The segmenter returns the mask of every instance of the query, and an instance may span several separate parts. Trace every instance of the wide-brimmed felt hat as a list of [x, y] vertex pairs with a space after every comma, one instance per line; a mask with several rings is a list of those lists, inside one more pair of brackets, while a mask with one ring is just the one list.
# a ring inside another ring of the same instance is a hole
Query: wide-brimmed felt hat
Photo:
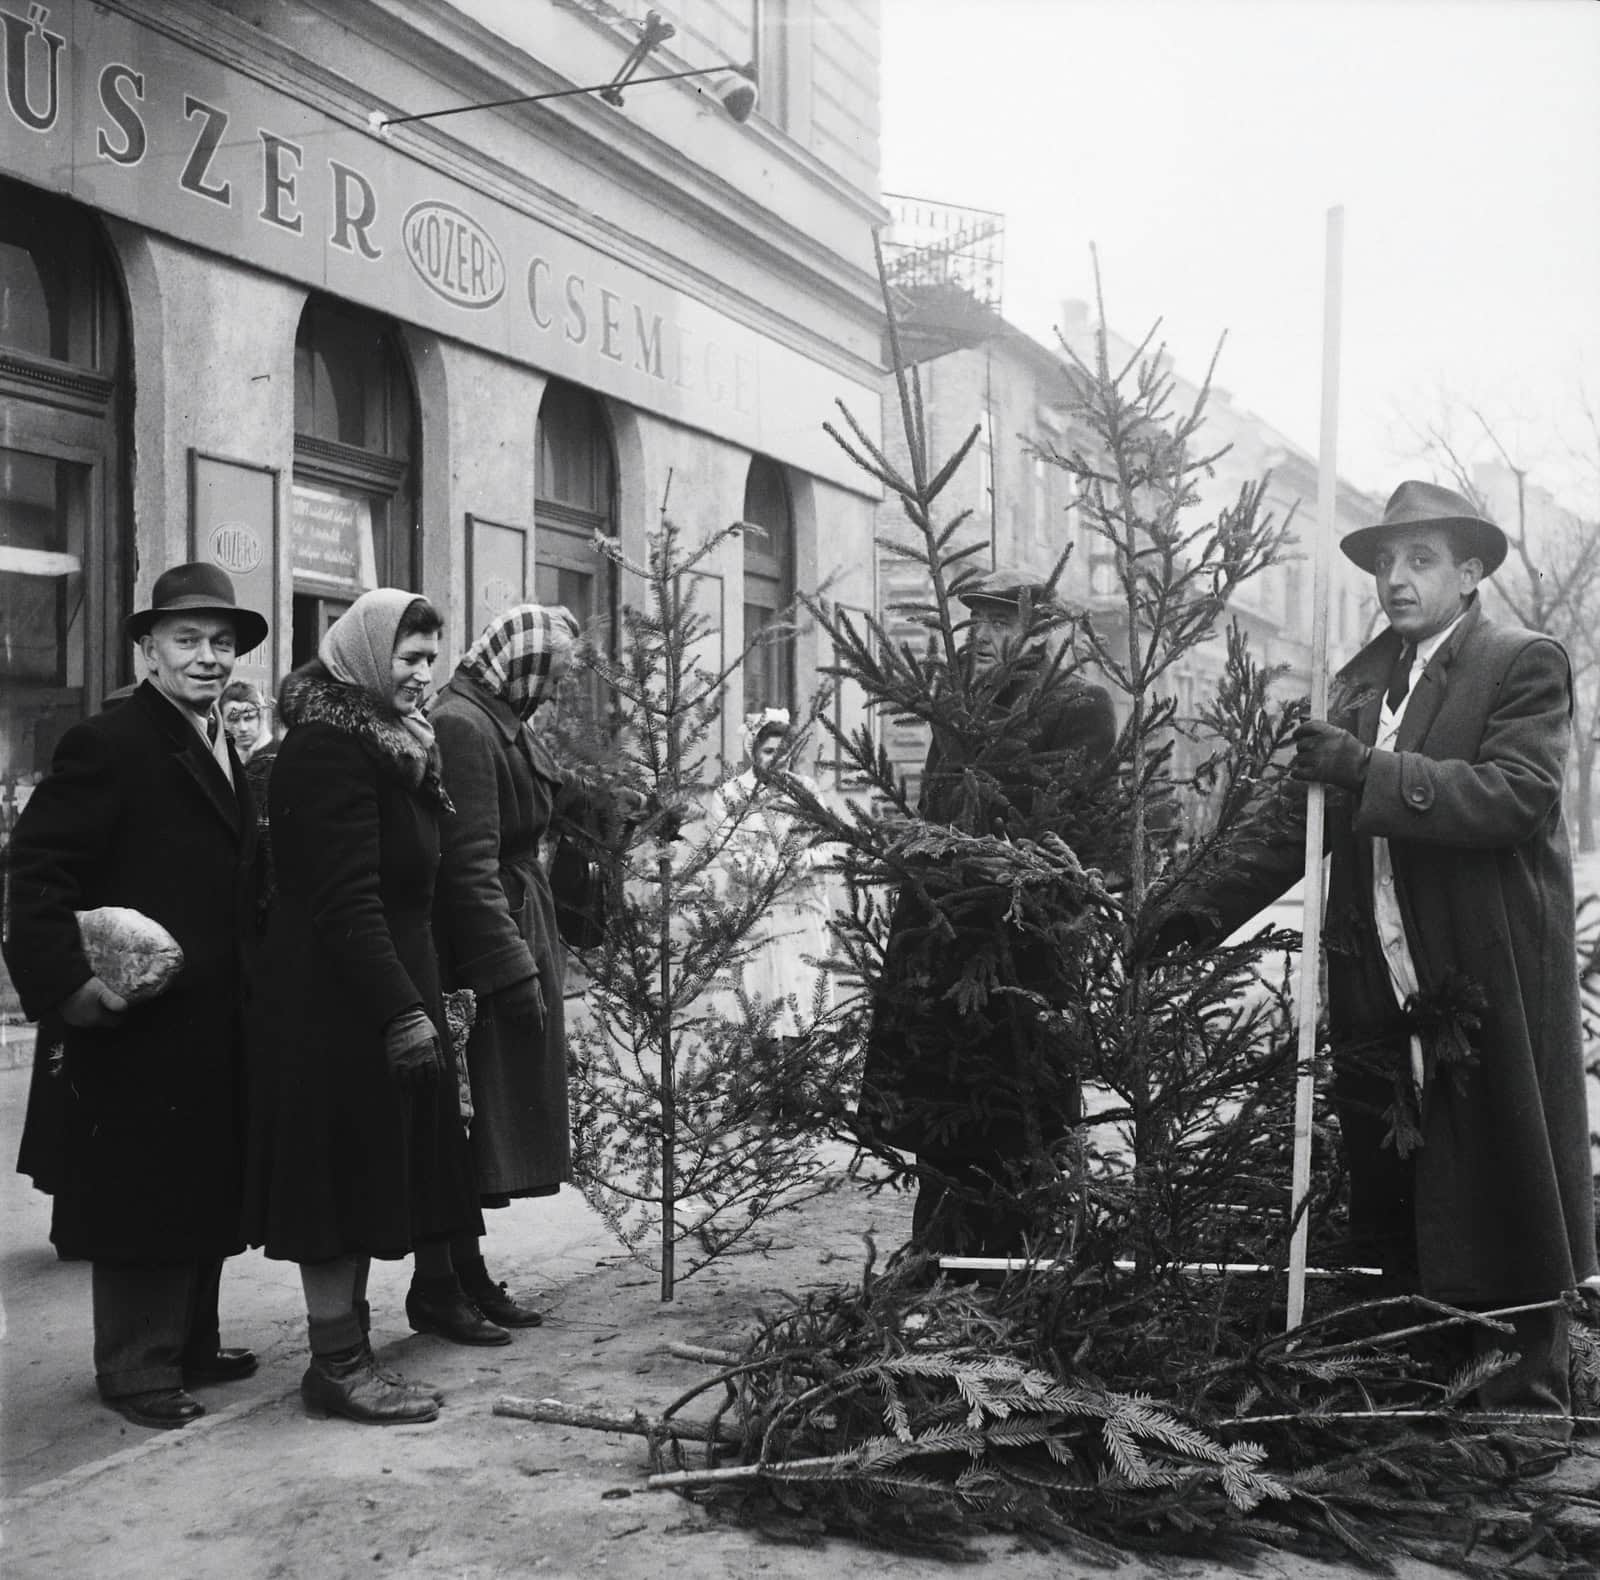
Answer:
[[239, 653], [250, 652], [266, 638], [269, 626], [263, 615], [238, 605], [231, 577], [218, 566], [200, 561], [176, 566], [159, 575], [152, 590], [150, 606], [129, 616], [122, 627], [126, 641], [138, 642], [161, 617], [184, 613], [203, 613], [225, 615], [233, 621]]
[[1374, 572], [1377, 551], [1384, 538], [1397, 530], [1420, 527], [1450, 528], [1458, 536], [1465, 557], [1477, 557], [1483, 564], [1485, 577], [1494, 573], [1506, 557], [1509, 546], [1505, 534], [1497, 525], [1483, 517], [1466, 497], [1441, 485], [1415, 480], [1403, 481], [1390, 497], [1381, 522], [1345, 534], [1339, 546], [1348, 559], [1369, 573]]
[[1027, 595], [1031, 605], [1036, 608], [1056, 600], [1048, 585], [1022, 573], [996, 570], [966, 584], [956, 595], [960, 602], [975, 610], [985, 605], [1020, 608], [1023, 596]]

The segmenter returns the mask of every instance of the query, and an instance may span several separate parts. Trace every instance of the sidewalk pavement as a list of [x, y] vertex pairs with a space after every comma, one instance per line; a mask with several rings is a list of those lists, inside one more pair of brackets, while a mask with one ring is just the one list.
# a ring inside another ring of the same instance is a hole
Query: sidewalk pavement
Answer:
[[[749, 1580], [756, 1575], [822, 1580], [869, 1568], [875, 1580], [925, 1580], [946, 1565], [833, 1542], [812, 1549], [773, 1545], [749, 1530], [715, 1524], [694, 1504], [645, 1489], [646, 1451], [639, 1437], [496, 1417], [494, 1403], [503, 1393], [617, 1413], [656, 1413], [707, 1378], [705, 1366], [670, 1355], [674, 1341], [731, 1350], [793, 1297], [860, 1279], [869, 1234], [883, 1256], [906, 1238], [911, 1206], [904, 1196], [871, 1197], [853, 1186], [769, 1222], [761, 1249], [727, 1257], [682, 1283], [674, 1303], [660, 1303], [656, 1275], [621, 1256], [596, 1216], [571, 1192], [493, 1214], [487, 1248], [494, 1273], [537, 1297], [547, 1321], [496, 1349], [467, 1349], [409, 1333], [402, 1310], [409, 1263], [374, 1265], [374, 1342], [386, 1364], [443, 1388], [447, 1401], [436, 1424], [382, 1429], [307, 1417], [297, 1391], [305, 1362], [303, 1313], [295, 1269], [250, 1254], [228, 1262], [223, 1280], [223, 1341], [257, 1349], [262, 1369], [242, 1384], [196, 1391], [212, 1413], [183, 1432], [151, 1432], [130, 1426], [97, 1402], [92, 1376], [87, 1266], [59, 1261], [48, 1243], [48, 1202], [11, 1171], [27, 1085], [26, 1069], [0, 1073], [0, 1276], [6, 1326], [0, 1337], [0, 1463], [6, 1580], [104, 1575], [126, 1580], [338, 1580], [358, 1575], [409, 1580], [491, 1580], [528, 1575], [615, 1580]], [[1055, 1580], [1077, 1568], [1071, 1555], [998, 1536], [979, 1544], [1006, 1580]], [[1256, 1568], [1268, 1580], [1334, 1580], [1350, 1567], [1267, 1553]], [[1599, 1465], [1593, 1446], [1559, 1472], [1565, 1485], [1592, 1485]], [[1190, 1557], [1178, 1567], [1188, 1580], [1237, 1580], [1234, 1568]], [[1106, 1572], [1111, 1580], [1174, 1574], [1173, 1562], [1129, 1562]], [[1403, 1580], [1439, 1580], [1439, 1570], [1411, 1563], [1396, 1566]]]
[[[91, 1463], [150, 1436], [100, 1405], [94, 1384], [88, 1263], [60, 1261], [49, 1241], [50, 1200], [14, 1170], [30, 1074], [28, 1065], [0, 1071], [0, 1404], [0, 1494], [9, 1495]], [[305, 1317], [298, 1272], [293, 1264], [271, 1262], [257, 1250], [228, 1260], [224, 1270], [221, 1305], [223, 1344], [253, 1348], [262, 1361], [256, 1377], [226, 1387], [195, 1390], [210, 1409], [242, 1410], [278, 1398], [297, 1385], [305, 1365]], [[540, 1298], [594, 1269], [599, 1260], [617, 1255], [616, 1240], [575, 1190], [567, 1189], [554, 1198], [529, 1200], [487, 1214], [486, 1259], [495, 1277]], [[408, 1262], [375, 1262], [370, 1287], [375, 1345], [412, 1338], [402, 1309], [412, 1265]]]

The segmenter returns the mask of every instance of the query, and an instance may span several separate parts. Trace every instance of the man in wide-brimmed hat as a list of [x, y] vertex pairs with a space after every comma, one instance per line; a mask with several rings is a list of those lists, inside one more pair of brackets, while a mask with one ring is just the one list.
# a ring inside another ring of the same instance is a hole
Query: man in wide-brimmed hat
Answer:
[[[62, 1255], [92, 1261], [96, 1380], [107, 1403], [139, 1426], [177, 1428], [205, 1412], [184, 1386], [249, 1376], [257, 1364], [249, 1350], [222, 1350], [216, 1324], [216, 1290], [223, 1257], [240, 1249], [242, 1056], [239, 1017], [255, 826], [250, 790], [215, 708], [237, 658], [266, 638], [266, 619], [238, 606], [229, 576], [215, 566], [189, 563], [165, 572], [155, 583], [149, 605], [126, 620], [123, 634], [138, 645], [147, 677], [124, 702], [68, 730], [14, 830], [10, 855], [10, 926], [4, 954], [25, 1010], [61, 1055], [51, 1237]], [[183, 969], [160, 995], [131, 1005], [98, 976], [86, 953], [75, 912], [124, 907], [160, 923], [184, 951]]]
[[[1342, 552], [1371, 575], [1388, 627], [1339, 672], [1328, 721], [1308, 720], [1296, 732], [1295, 778], [1329, 786], [1328, 990], [1337, 1106], [1349, 1165], [1351, 1238], [1400, 1285], [1473, 1309], [1554, 1302], [1514, 1317], [1514, 1341], [1481, 1329], [1478, 1349], [1517, 1348], [1520, 1360], [1477, 1390], [1483, 1406], [1550, 1418], [1538, 1435], [1561, 1442], [1570, 1434], [1566, 1316], [1559, 1297], [1596, 1273], [1596, 1247], [1576, 964], [1573, 875], [1561, 801], [1574, 708], [1569, 658], [1553, 638], [1488, 618], [1477, 589], [1506, 559], [1507, 537], [1462, 495], [1429, 482], [1405, 481], [1393, 494], [1380, 522], [1347, 534]], [[1304, 855], [1292, 841], [1241, 856], [1205, 890], [1224, 935], [1300, 876]]]
[[[928, 1254], [1023, 1255], [1039, 1211], [1030, 1205], [1032, 1136], [1057, 1143], [1081, 1115], [1077, 1077], [1060, 1056], [1045, 1005], [1075, 992], [1074, 962], [1032, 930], [1012, 925], [1009, 894], [942, 892], [941, 925], [935, 925], [923, 889], [907, 884], [896, 897], [867, 1043], [859, 1112], [863, 1124], [888, 1145], [916, 1154], [919, 1170], [912, 1239]], [[971, 615], [965, 629], [973, 671], [998, 687], [966, 733], [935, 734], [923, 769], [920, 814], [975, 834], [1037, 839], [1049, 833], [1078, 846], [1089, 808], [1104, 796], [1106, 766], [1116, 738], [1116, 719], [1108, 691], [1043, 661], [1046, 635], [1063, 612], [1046, 583], [1004, 569], [963, 583], [956, 596]], [[964, 1002], [955, 990], [975, 958], [992, 957], [995, 988], [980, 1003]]]

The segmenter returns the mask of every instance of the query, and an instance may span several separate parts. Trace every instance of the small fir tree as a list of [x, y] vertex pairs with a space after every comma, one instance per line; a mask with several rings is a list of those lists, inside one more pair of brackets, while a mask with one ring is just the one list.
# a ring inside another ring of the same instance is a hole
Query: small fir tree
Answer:
[[808, 836], [792, 831], [767, 844], [757, 864], [732, 858], [741, 827], [757, 810], [752, 797], [723, 796], [718, 817], [705, 815], [721, 773], [715, 753], [731, 678], [748, 654], [719, 669], [703, 661], [712, 624], [696, 605], [697, 578], [737, 526], [687, 548], [665, 513], [642, 565], [630, 563], [610, 539], [599, 545], [643, 596], [621, 609], [620, 657], [591, 656], [612, 722], [605, 741], [571, 725], [561, 732], [564, 754], [588, 776], [654, 810], [631, 842], [604, 852], [611, 870], [605, 942], [585, 959], [584, 1012], [570, 1037], [575, 1170], [581, 1190], [631, 1253], [660, 1267], [661, 1299], [671, 1300], [676, 1281], [749, 1239], [768, 1216], [823, 1192], [835, 1184], [812, 1134], [788, 1122], [807, 1094], [826, 1087], [839, 1056], [821, 1036], [824, 1006], [760, 1000], [742, 990], [740, 970], [760, 945], [764, 919], [806, 876]]

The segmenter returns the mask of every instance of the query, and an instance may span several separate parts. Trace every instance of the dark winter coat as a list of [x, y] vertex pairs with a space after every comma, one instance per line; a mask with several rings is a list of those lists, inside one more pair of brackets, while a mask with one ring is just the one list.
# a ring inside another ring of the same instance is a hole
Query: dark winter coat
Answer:
[[288, 728], [269, 778], [269, 809], [277, 890], [261, 955], [251, 1042], [250, 1156], [245, 1225], [250, 1240], [275, 1258], [314, 1262], [345, 1254], [404, 1257], [417, 1239], [482, 1232], [453, 1077], [445, 1076], [417, 1096], [407, 1096], [389, 1077], [382, 1029], [401, 1012], [421, 1005], [450, 1047], [430, 926], [443, 802], [434, 780], [417, 785], [422, 749], [411, 732], [360, 688], [336, 682], [315, 662], [290, 675], [282, 687], [279, 711]]
[[[223, 1256], [242, 1247], [239, 1220], [243, 1156], [241, 1017], [256, 817], [243, 770], [231, 751], [232, 787], [192, 723], [147, 681], [124, 705], [75, 726], [60, 740], [49, 776], [34, 790], [14, 830], [10, 856], [10, 924], [4, 952], [26, 1014], [40, 1021], [43, 1045], [64, 1051], [51, 1110], [50, 1158], [39, 1163], [55, 1196], [52, 1239], [63, 1254], [102, 1261], [173, 1262]], [[115, 1029], [68, 1028], [53, 1011], [91, 976], [73, 912], [103, 906], [135, 908], [167, 928], [184, 951], [184, 968], [164, 994], [130, 1008]]]
[[[1078, 1117], [1077, 1079], [1045, 1041], [1037, 1011], [1017, 994], [992, 993], [981, 1007], [962, 1008], [951, 995], [976, 951], [1002, 945], [1012, 960], [1005, 981], [1056, 998], [1070, 979], [1070, 963], [1055, 958], [1045, 939], [1007, 926], [1010, 893], [948, 899], [943, 912], [955, 927], [954, 939], [939, 935], [922, 900], [908, 887], [897, 895], [867, 1047], [860, 1114], [891, 1145], [929, 1157], [989, 1162], [1019, 1156], [1031, 1120], [1048, 1140]], [[1054, 831], [1075, 842], [1078, 805], [1095, 795], [1099, 773], [1115, 742], [1116, 724], [1109, 694], [1100, 687], [1071, 682], [1025, 706], [1014, 697], [1018, 726], [983, 762], [995, 785], [984, 806], [1011, 803], [1000, 828], [1017, 838], [1038, 822], [1033, 802], [1040, 785], [1051, 783], [1061, 813]], [[948, 755], [935, 738], [925, 767], [920, 812], [927, 820], [963, 826], [962, 797], [971, 791], [963, 765]], [[999, 832], [986, 809], [966, 832]]]
[[[446, 988], [473, 988], [479, 1008], [467, 1051], [474, 1107], [471, 1136], [478, 1188], [485, 1197], [546, 1194], [571, 1178], [563, 983], [565, 961], [548, 880], [539, 860], [539, 843], [550, 824], [562, 780], [556, 765], [507, 703], [471, 679], [458, 676], [444, 688], [430, 714], [441, 754], [443, 782], [456, 811], [442, 826], [442, 856], [435, 909], [436, 936]], [[537, 975], [546, 1008], [543, 1028], [513, 1025], [497, 1010], [496, 991]]]
[[[1387, 838], [1407, 938], [1423, 998], [1447, 985], [1453, 974], [1484, 990], [1481, 1027], [1470, 1035], [1477, 1059], [1460, 1079], [1433, 1075], [1425, 1086], [1421, 1115], [1422, 1146], [1415, 1154], [1415, 1221], [1422, 1289], [1435, 1298], [1472, 1303], [1544, 1299], [1596, 1272], [1596, 1245], [1575, 952], [1575, 901], [1562, 793], [1571, 728], [1572, 687], [1567, 654], [1550, 638], [1487, 619], [1476, 601], [1415, 682], [1393, 751], [1375, 751], [1359, 794], [1330, 793], [1327, 811], [1331, 867], [1327, 915], [1329, 1011], [1335, 1053], [1395, 1025], [1395, 1007], [1373, 924], [1372, 839]], [[1207, 885], [1205, 897], [1225, 930], [1241, 924], [1302, 875], [1302, 834], [1291, 829]], [[1363, 649], [1338, 676], [1346, 701], [1334, 720], [1370, 744], [1376, 739], [1382, 695], [1401, 640], [1391, 629]]]

